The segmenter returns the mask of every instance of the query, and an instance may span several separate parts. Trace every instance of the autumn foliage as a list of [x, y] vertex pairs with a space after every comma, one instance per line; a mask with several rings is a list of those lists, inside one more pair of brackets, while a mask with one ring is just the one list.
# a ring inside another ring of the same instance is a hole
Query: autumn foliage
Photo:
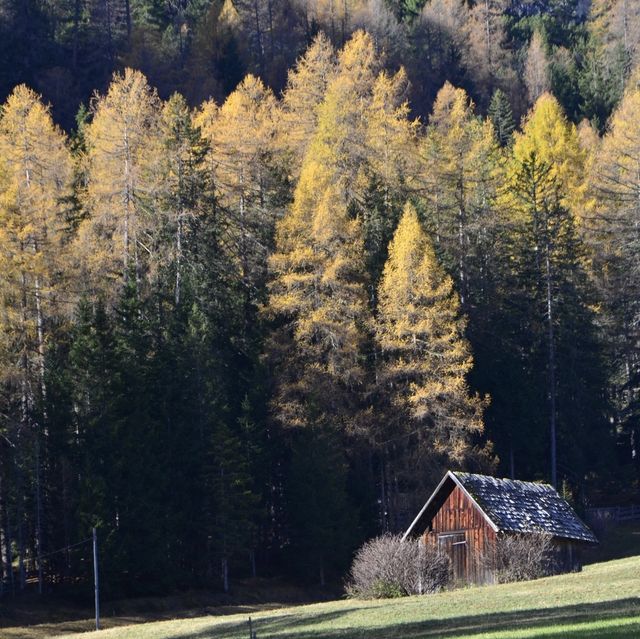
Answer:
[[[158, 93], [142, 72], [126, 68], [81, 111], [71, 136], [56, 126], [42, 98], [22, 84], [14, 89], [0, 113], [0, 580], [19, 591], [33, 575], [40, 583], [72, 586], [88, 579], [86, 558], [48, 554], [85, 538], [94, 525], [104, 541], [106, 591], [219, 585], [226, 589], [235, 575], [286, 572], [323, 582], [341, 575], [362, 539], [403, 528], [445, 467], [549, 479], [585, 496], [599, 478], [637, 480], [638, 294], [638, 212], [640, 140], [634, 124], [640, 104], [638, 88], [631, 81], [604, 134], [585, 122], [577, 128], [550, 86], [550, 45], [534, 32], [524, 62], [530, 110], [512, 95], [516, 61], [508, 44], [503, 2], [463, 3], [435, 0], [423, 7], [407, 1], [394, 9], [442, 43], [433, 67], [464, 60], [476, 98], [452, 82], [441, 83], [427, 118], [412, 112], [411, 70], [389, 62], [379, 45], [384, 29], [349, 30], [349, 5], [316, 2], [309, 10], [326, 26], [291, 69], [278, 94], [265, 81], [277, 35], [263, 4], [238, 3], [207, 13], [220, 39], [200, 54], [225, 57], [235, 29], [248, 29], [248, 14], [267, 30], [249, 43], [259, 67], [235, 84], [223, 100], [202, 99], [197, 106], [178, 93]], [[360, 21], [393, 24], [390, 9], [356, 6]], [[396, 587], [412, 593], [425, 571]], [[388, 29], [386, 54], [399, 56]], [[377, 597], [376, 583], [356, 592]], [[443, 564], [439, 567], [431, 589], [439, 587]], [[518, 128], [512, 114], [527, 111]], [[599, 30], [615, 29], [603, 17]]]

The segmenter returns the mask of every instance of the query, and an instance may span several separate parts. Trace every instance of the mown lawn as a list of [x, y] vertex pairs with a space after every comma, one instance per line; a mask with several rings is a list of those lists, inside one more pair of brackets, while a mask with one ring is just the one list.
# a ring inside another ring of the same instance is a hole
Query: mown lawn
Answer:
[[[253, 613], [252, 617], [258, 638], [326, 639], [416, 639], [441, 637], [448, 639], [562, 639], [640, 639], [640, 556], [587, 566], [582, 573], [542, 579], [533, 582], [464, 589], [430, 596], [371, 602], [347, 600]], [[220, 617], [203, 617], [120, 627], [83, 635], [82, 639], [244, 639], [248, 637], [247, 613]], [[39, 628], [23, 629], [2, 629], [2, 639], [24, 639], [47, 636]], [[78, 639], [78, 635], [55, 634], [59, 637]]]

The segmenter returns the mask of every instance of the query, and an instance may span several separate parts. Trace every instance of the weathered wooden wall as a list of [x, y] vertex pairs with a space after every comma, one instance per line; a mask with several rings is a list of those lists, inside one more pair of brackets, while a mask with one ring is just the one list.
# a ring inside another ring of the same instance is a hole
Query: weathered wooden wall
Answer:
[[435, 516], [423, 537], [425, 543], [437, 545], [451, 557], [454, 582], [478, 583], [492, 583], [493, 575], [483, 560], [484, 555], [490, 552], [496, 539], [496, 533], [475, 505], [459, 487], [455, 487]]
[[554, 540], [553, 572], [559, 574], [569, 572], [579, 572], [582, 568], [582, 554], [583, 546], [578, 542], [567, 540]]

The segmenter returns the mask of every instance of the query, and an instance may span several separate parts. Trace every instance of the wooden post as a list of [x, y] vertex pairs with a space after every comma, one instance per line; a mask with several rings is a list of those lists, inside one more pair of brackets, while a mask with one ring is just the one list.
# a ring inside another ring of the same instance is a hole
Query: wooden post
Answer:
[[100, 621], [99, 598], [99, 585], [98, 562], [97, 533], [95, 526], [93, 529], [93, 561], [94, 583], [95, 609], [95, 622], [96, 630], [100, 630]]

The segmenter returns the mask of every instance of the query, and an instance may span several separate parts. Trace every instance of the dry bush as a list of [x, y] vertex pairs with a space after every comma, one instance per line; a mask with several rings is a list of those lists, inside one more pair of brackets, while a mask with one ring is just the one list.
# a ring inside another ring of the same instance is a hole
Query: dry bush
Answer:
[[387, 598], [435, 592], [446, 586], [450, 578], [450, 564], [448, 556], [418, 540], [402, 540], [401, 535], [384, 535], [368, 541], [357, 551], [350, 572], [347, 593], [350, 597], [369, 599], [374, 598]]
[[492, 570], [497, 582], [502, 583], [531, 580], [546, 576], [552, 573], [553, 561], [553, 553], [552, 534], [541, 532], [532, 532], [534, 533], [499, 535], [494, 548], [484, 558], [485, 565]]

